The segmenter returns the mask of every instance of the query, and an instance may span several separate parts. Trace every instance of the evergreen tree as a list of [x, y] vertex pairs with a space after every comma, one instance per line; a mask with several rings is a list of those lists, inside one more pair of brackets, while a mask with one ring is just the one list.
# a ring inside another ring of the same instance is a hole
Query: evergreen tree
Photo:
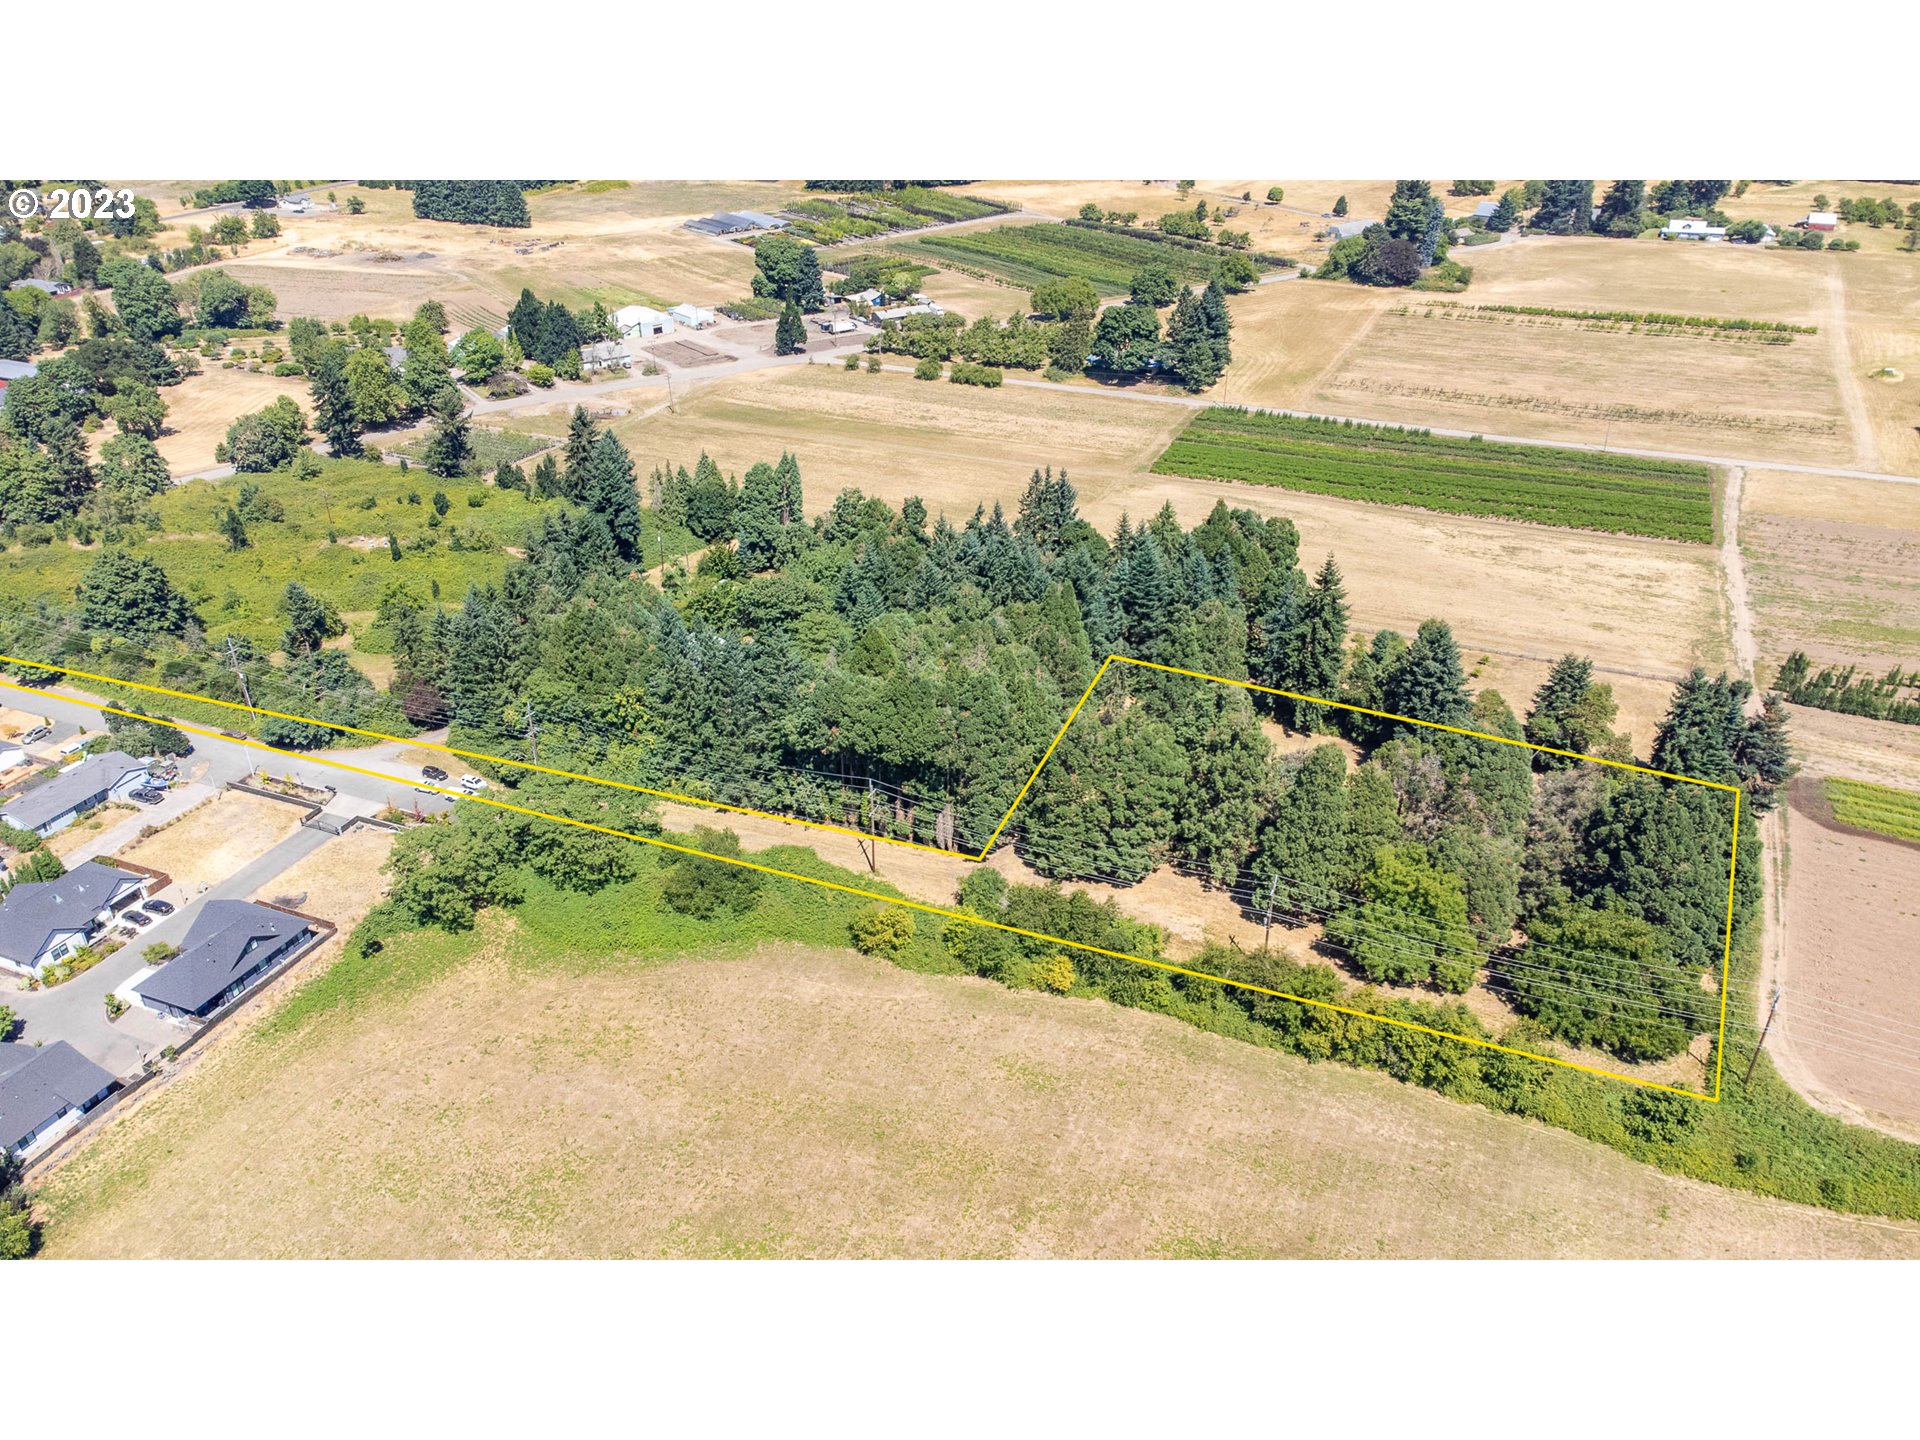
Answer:
[[1390, 714], [1456, 727], [1465, 727], [1471, 718], [1471, 704], [1458, 648], [1448, 624], [1431, 618], [1423, 622], [1405, 654], [1382, 679], [1382, 708]]
[[642, 534], [642, 517], [637, 493], [636, 476], [629, 452], [612, 434], [601, 434], [595, 441], [586, 469], [585, 501], [591, 511], [605, 524], [619, 558], [630, 561], [639, 558]]
[[459, 394], [449, 384], [435, 409], [435, 417], [425, 450], [424, 466], [435, 477], [450, 478], [462, 476], [473, 453], [470, 438], [470, 422]]
[[151, 557], [116, 548], [103, 548], [76, 589], [82, 625], [108, 635], [142, 639], [160, 634], [178, 635], [197, 619], [187, 598], [174, 589], [163, 567]]
[[287, 625], [282, 637], [281, 648], [288, 656], [313, 654], [331, 636], [343, 633], [340, 620], [325, 604], [298, 582], [289, 582], [283, 594], [281, 608], [287, 619]]
[[773, 467], [763, 462], [750, 466], [745, 475], [736, 511], [737, 553], [742, 566], [751, 573], [771, 569], [778, 561], [781, 523], [780, 484]]
[[584, 499], [587, 491], [588, 470], [600, 432], [583, 405], [576, 405], [571, 413], [564, 453], [565, 471], [556, 477], [560, 488], [554, 492], [564, 498], [580, 501]]
[[1796, 772], [1787, 735], [1788, 715], [1781, 699], [1776, 693], [1765, 696], [1761, 715], [1746, 720], [1736, 747], [1735, 760], [1744, 792], [1749, 802], [1761, 812], [1770, 809], [1778, 802], [1780, 788]]
[[1735, 756], [1745, 728], [1744, 706], [1751, 689], [1747, 682], [1722, 675], [1710, 680], [1698, 666], [1677, 687], [1667, 712], [1656, 732], [1651, 762], [1656, 770], [1693, 779], [1730, 783], [1736, 780]]
[[1043, 557], [1051, 559], [1060, 553], [1079, 518], [1077, 510], [1077, 494], [1064, 469], [1056, 477], [1050, 464], [1045, 470], [1035, 469], [1021, 498], [1018, 515], [1014, 523], [1014, 532], [1032, 541]]
[[1556, 234], [1576, 235], [1589, 233], [1592, 228], [1593, 180], [1551, 180], [1546, 182], [1541, 200], [1531, 223], [1533, 228]]
[[774, 351], [776, 355], [788, 355], [804, 352], [806, 341], [804, 323], [798, 306], [789, 299], [784, 305], [777, 321], [774, 338]]
[[315, 425], [326, 439], [330, 455], [341, 458], [355, 456], [361, 453], [360, 434], [362, 429], [346, 374], [346, 350], [341, 344], [325, 343], [319, 348], [311, 383]]
[[1333, 217], [1343, 218], [1350, 212], [1346, 195], [1340, 195], [1336, 200], [1332, 210]]
[[[1280, 648], [1276, 687], [1304, 695], [1335, 697], [1345, 651], [1349, 614], [1342, 578], [1331, 553], [1300, 601], [1298, 620], [1286, 636]], [[1327, 708], [1302, 701], [1288, 701], [1293, 729], [1312, 734], [1323, 728]]]
[[1215, 348], [1192, 291], [1182, 288], [1167, 328], [1164, 365], [1176, 372], [1186, 390], [1197, 393], [1214, 383], [1220, 377]]
[[1598, 234], [1631, 237], [1639, 233], [1646, 200], [1646, 183], [1642, 180], [1619, 180], [1610, 185], [1600, 203], [1593, 227]]
[[508, 316], [509, 338], [518, 345], [524, 356], [539, 358], [543, 351], [542, 339], [545, 313], [545, 308], [530, 289], [523, 288], [521, 295]]
[[[1616, 711], [1610, 686], [1592, 684], [1592, 661], [1569, 655], [1556, 662], [1545, 683], [1536, 691], [1525, 727], [1525, 738], [1531, 743], [1581, 755], [1600, 755], [1606, 758], [1625, 758], [1626, 741], [1611, 730]], [[1563, 769], [1583, 762], [1535, 751], [1533, 765], [1543, 771]]]
[[457, 404], [458, 397], [450, 375], [449, 359], [443, 339], [430, 322], [418, 320], [409, 323], [404, 332], [405, 355], [400, 382], [413, 409], [424, 412], [439, 412], [451, 395]]
[[1487, 231], [1498, 233], [1507, 233], [1518, 223], [1521, 216], [1521, 210], [1515, 190], [1509, 189], [1503, 193], [1493, 213], [1485, 222]]
[[1339, 911], [1326, 923], [1327, 939], [1345, 950], [1368, 980], [1405, 984], [1433, 984], [1458, 994], [1471, 986], [1479, 961], [1469, 921], [1464, 886], [1458, 877], [1433, 865], [1424, 847], [1410, 843], [1382, 846], [1361, 883], [1361, 902]]
[[1259, 834], [1256, 853], [1249, 867], [1253, 881], [1262, 886], [1251, 903], [1259, 909], [1270, 896], [1278, 912], [1322, 916], [1344, 903], [1344, 894], [1355, 882], [1346, 757], [1337, 745], [1321, 744], [1310, 751], [1279, 798]]

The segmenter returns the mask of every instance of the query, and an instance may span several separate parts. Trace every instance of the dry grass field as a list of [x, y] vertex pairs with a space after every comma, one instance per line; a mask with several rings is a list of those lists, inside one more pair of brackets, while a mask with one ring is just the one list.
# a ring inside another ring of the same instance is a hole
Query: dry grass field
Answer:
[[[1792, 997], [1780, 1021], [1796, 1062], [1826, 1092], [1863, 1112], [1869, 1123], [1889, 1124], [1896, 1133], [1920, 1133], [1920, 1076], [1915, 1073], [1909, 1028], [1920, 1009], [1920, 968], [1914, 964], [1914, 939], [1920, 932], [1920, 846], [1841, 830], [1828, 823], [1830, 811], [1813, 784], [1794, 786], [1784, 917], [1790, 963], [1783, 980]], [[1856, 1037], [1864, 1030], [1880, 1039], [1836, 1037], [1825, 1025], [1843, 1025]]]
[[1878, 469], [1920, 476], [1920, 256], [1909, 254], [1863, 254], [1834, 257], [1837, 281], [1845, 299], [1845, 312], [1858, 402], [1870, 427]]
[[210, 885], [220, 881], [299, 829], [302, 812], [292, 806], [239, 792], [228, 791], [192, 811], [157, 834], [128, 848], [120, 858], [164, 871], [184, 886]]
[[614, 424], [644, 471], [658, 461], [691, 464], [703, 447], [733, 473], [792, 448], [800, 459], [811, 514], [849, 485], [897, 504], [913, 493], [960, 524], [978, 506], [1001, 502], [1011, 514], [1033, 468], [1050, 463], [1069, 470], [1087, 519], [1109, 533], [1125, 512], [1137, 520], [1170, 503], [1185, 524], [1198, 524], [1217, 502], [1295, 520], [1309, 568], [1331, 550], [1344, 570], [1357, 625], [1413, 630], [1430, 615], [1450, 619], [1470, 660], [1481, 654], [1536, 666], [1505, 673], [1489, 665], [1485, 678], [1521, 709], [1545, 665], [1569, 651], [1594, 657], [1607, 673], [1645, 745], [1670, 681], [1695, 663], [1719, 668], [1729, 653], [1725, 607], [1712, 554], [1706, 547], [1379, 507], [1260, 486], [1147, 474], [1146, 467], [1190, 412], [1067, 387], [984, 390], [815, 366], [762, 372], [701, 389], [669, 411]]
[[[166, 428], [155, 444], [175, 477], [213, 467], [215, 447], [224, 441], [228, 427], [240, 415], [263, 408], [281, 395], [291, 396], [305, 411], [310, 409], [309, 391], [305, 380], [222, 368], [214, 361], [204, 371], [160, 392], [167, 407]], [[109, 424], [94, 434], [97, 447], [118, 431]]]
[[1900, 1256], [1920, 1254], [1920, 1230], [1754, 1199], [1665, 1175], [1568, 1135], [1409, 1090], [1382, 1076], [1305, 1063], [1098, 1002], [1062, 1001], [977, 980], [919, 976], [845, 952], [769, 946], [736, 961], [698, 958], [563, 976], [515, 967], [512, 926], [489, 917], [478, 956], [445, 977], [394, 999], [376, 995], [273, 1044], [248, 1031], [212, 1048], [189, 1072], [117, 1119], [45, 1183], [49, 1256], [623, 1257], [628, 1256]]
[[[1718, 206], [1732, 219], [1758, 218], [1780, 229], [1794, 224], [1815, 208], [1815, 196], [1823, 195], [1834, 204], [1845, 198], [1895, 199], [1902, 209], [1920, 198], [1920, 184], [1877, 181], [1815, 180], [1779, 185], [1763, 181], [1752, 182], [1744, 196], [1727, 195]], [[1860, 243], [1863, 253], [1893, 251], [1903, 243], [1904, 233], [1892, 225], [1877, 228], [1866, 224], [1843, 224], [1837, 234]]]
[[1920, 663], [1920, 486], [1780, 472], [1749, 471], [1743, 488], [1741, 538], [1763, 661], [1775, 666], [1795, 649], [1804, 650], [1818, 664], [1861, 663], [1877, 671]]
[[1462, 303], [1653, 310], [1822, 324], [1821, 334], [1797, 336], [1789, 346], [1693, 334], [1672, 336], [1590, 328], [1574, 321], [1516, 316], [1485, 316], [1409, 294], [1382, 308], [1362, 339], [1312, 393], [1317, 407], [1350, 414], [1505, 434], [1838, 464], [1854, 463], [1859, 439], [1837, 369], [1843, 363], [1825, 277], [1788, 256], [1727, 247], [1682, 247], [1656, 242], [1534, 239], [1473, 258], [1477, 278]]

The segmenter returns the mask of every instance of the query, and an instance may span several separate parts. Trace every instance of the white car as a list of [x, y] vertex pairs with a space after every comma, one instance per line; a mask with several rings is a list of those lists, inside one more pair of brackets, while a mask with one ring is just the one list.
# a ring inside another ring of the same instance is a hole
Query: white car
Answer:
[[461, 789], [470, 795], [476, 794], [480, 791], [488, 787], [489, 782], [481, 776], [471, 774], [461, 778], [459, 783]]

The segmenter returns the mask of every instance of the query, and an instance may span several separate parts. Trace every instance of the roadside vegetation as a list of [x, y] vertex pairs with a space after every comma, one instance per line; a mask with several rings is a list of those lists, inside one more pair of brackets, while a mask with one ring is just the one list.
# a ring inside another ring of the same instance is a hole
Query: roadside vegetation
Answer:
[[1419, 430], [1216, 407], [1197, 415], [1153, 465], [1155, 472], [1260, 483], [1351, 499], [1705, 543], [1712, 539], [1712, 493], [1708, 466], [1685, 462], [1439, 436]]

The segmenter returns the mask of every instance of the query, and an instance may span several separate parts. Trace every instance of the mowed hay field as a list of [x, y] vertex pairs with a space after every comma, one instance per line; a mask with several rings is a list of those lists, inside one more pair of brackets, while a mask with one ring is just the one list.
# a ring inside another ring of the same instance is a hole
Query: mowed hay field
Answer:
[[[1920, 843], [1905, 843], [1834, 828], [1832, 807], [1818, 792], [1818, 782], [1802, 781], [1793, 788], [1793, 806], [1787, 817], [1790, 852], [1783, 912], [1789, 967], [1782, 978], [1790, 996], [1779, 1025], [1797, 1068], [1809, 1074], [1824, 1092], [1860, 1112], [1869, 1120], [1909, 1136], [1920, 1134], [1920, 1076], [1914, 1073], [1913, 1017], [1920, 1013], [1920, 968], [1914, 964], [1915, 937], [1920, 934]], [[1825, 1027], [1845, 1027], [1840, 1036]]]
[[1547, 662], [1569, 652], [1592, 656], [1636, 713], [1663, 705], [1669, 684], [1694, 663], [1723, 668], [1730, 652], [1725, 604], [1709, 547], [1383, 507], [1260, 486], [1146, 473], [1192, 407], [1132, 401], [1076, 387], [1007, 386], [994, 390], [915, 381], [900, 373], [854, 374], [823, 365], [762, 372], [705, 386], [670, 411], [614, 423], [643, 473], [657, 463], [692, 464], [703, 447], [734, 474], [791, 448], [801, 463], [809, 514], [823, 511], [841, 488], [853, 487], [896, 504], [915, 494], [957, 523], [998, 500], [1011, 515], [1034, 467], [1067, 468], [1086, 519], [1110, 534], [1124, 513], [1141, 520], [1169, 503], [1188, 527], [1202, 521], [1216, 503], [1292, 519], [1301, 530], [1303, 562], [1311, 569], [1331, 550], [1343, 570], [1358, 627], [1390, 626], [1410, 634], [1425, 617], [1448, 618], [1469, 657], [1498, 653], [1513, 661]]
[[[209, 368], [159, 392], [167, 408], [164, 433], [154, 442], [175, 478], [209, 468], [215, 464], [215, 447], [224, 442], [228, 428], [238, 416], [264, 408], [281, 395], [291, 396], [304, 412], [311, 409], [308, 385], [303, 379], [221, 368], [218, 362], [201, 362]], [[110, 423], [95, 434], [96, 449], [118, 431]]]
[[[1844, 314], [1823, 270], [1849, 257], [1799, 256], [1740, 247], [1533, 237], [1511, 246], [1484, 249], [1466, 258], [1476, 271], [1473, 286], [1453, 303], [1404, 292], [1380, 310], [1365, 334], [1309, 396], [1315, 407], [1338, 413], [1510, 435], [1844, 465], [1854, 464], [1865, 427], [1852, 419], [1840, 367], [1852, 365], [1833, 323]], [[1781, 345], [1701, 334], [1664, 335], [1600, 328], [1574, 320], [1508, 315], [1473, 315], [1465, 306], [1495, 304], [1654, 312], [1818, 324], [1821, 332]]]
[[[1920, 185], [1885, 181], [1813, 180], [1780, 185], [1761, 181], [1751, 183], [1745, 196], [1726, 195], [1718, 207], [1732, 219], [1758, 218], [1778, 228], [1793, 226], [1815, 207], [1816, 197], [1824, 195], [1831, 206], [1844, 199], [1894, 199], [1902, 209], [1920, 199]], [[1863, 254], [1896, 251], [1905, 239], [1901, 227], [1843, 223], [1836, 235], [1860, 243]]]
[[1762, 658], [1771, 667], [1795, 650], [1804, 650], [1817, 665], [1858, 663], [1877, 673], [1897, 664], [1906, 669], [1920, 663], [1920, 485], [1752, 469], [1743, 482], [1740, 535]]
[[735, 961], [696, 957], [561, 976], [515, 966], [512, 924], [487, 917], [475, 958], [412, 992], [374, 993], [271, 1044], [253, 1028], [213, 1047], [190, 1072], [113, 1122], [43, 1185], [49, 1256], [688, 1257], [913, 1256], [1902, 1256], [1920, 1254], [1920, 1227], [1854, 1220], [1677, 1180], [1565, 1134], [1409, 1090], [1382, 1076], [1305, 1063], [1100, 1002], [1064, 1001], [975, 980], [915, 975], [845, 951], [768, 946]]

